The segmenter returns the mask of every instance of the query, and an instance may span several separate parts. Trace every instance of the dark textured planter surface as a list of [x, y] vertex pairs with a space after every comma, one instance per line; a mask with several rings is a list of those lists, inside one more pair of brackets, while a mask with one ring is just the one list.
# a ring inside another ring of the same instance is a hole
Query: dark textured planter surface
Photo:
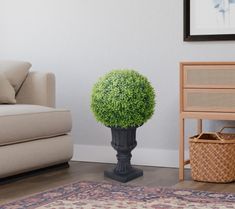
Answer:
[[131, 151], [137, 146], [136, 135], [136, 127], [129, 128], [125, 129], [121, 128], [117, 128], [111, 127], [112, 136], [112, 140], [111, 144], [113, 148], [117, 151], [117, 159], [118, 161], [116, 167], [110, 171], [105, 171], [104, 174], [105, 176], [116, 180], [122, 182], [126, 182], [143, 175], [143, 171], [139, 169], [133, 168], [131, 165], [131, 156], [132, 158]]

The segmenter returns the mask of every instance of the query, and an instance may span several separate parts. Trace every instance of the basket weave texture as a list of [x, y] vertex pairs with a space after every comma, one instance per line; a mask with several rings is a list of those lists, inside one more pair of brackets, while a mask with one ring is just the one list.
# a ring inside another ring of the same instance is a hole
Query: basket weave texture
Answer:
[[189, 141], [191, 172], [192, 179], [199, 181], [207, 182], [211, 182], [222, 183], [235, 181], [235, 134], [231, 134], [218, 132], [219, 133], [203, 133], [199, 135], [191, 137]]

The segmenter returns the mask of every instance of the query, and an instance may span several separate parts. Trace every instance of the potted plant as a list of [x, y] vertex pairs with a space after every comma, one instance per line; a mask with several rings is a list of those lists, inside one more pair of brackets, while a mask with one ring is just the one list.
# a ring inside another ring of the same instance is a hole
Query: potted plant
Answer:
[[143, 175], [143, 171], [132, 167], [130, 162], [132, 157], [131, 152], [137, 145], [136, 138], [136, 128], [142, 125], [153, 115], [155, 104], [155, 95], [154, 90], [147, 78], [133, 70], [114, 70], [100, 78], [93, 88], [91, 98], [91, 109], [95, 116], [96, 120], [111, 128], [112, 138], [111, 146], [117, 151], [117, 159], [118, 161], [116, 167], [110, 171], [104, 171], [105, 176], [121, 182], [126, 182]]

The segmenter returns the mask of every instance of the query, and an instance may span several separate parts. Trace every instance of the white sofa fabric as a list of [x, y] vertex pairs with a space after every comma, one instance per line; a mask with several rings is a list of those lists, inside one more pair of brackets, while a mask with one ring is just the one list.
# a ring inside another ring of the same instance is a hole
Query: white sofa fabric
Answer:
[[0, 129], [2, 130], [0, 136], [0, 145], [6, 145], [13, 144], [19, 142], [23, 142], [52, 137], [66, 134], [70, 132], [72, 127], [70, 111], [63, 109], [58, 109], [47, 107], [35, 105], [29, 105], [18, 104], [14, 105], [0, 105]]
[[0, 146], [0, 179], [18, 174], [29, 171], [42, 168], [64, 163], [70, 160], [73, 152], [72, 139], [70, 135], [64, 135], [60, 136], [51, 138], [43, 139], [21, 143], [12, 144], [7, 146]]
[[16, 103], [15, 95], [15, 91], [11, 84], [10, 83], [6, 78], [4, 74], [5, 73], [0, 72], [0, 103], [14, 103], [12, 104]]
[[51, 73], [47, 73], [29, 72], [24, 82], [20, 88], [16, 96], [16, 100], [17, 104], [0, 104], [0, 179], [24, 172], [42, 168], [67, 162], [72, 158], [73, 152], [73, 145], [70, 133], [72, 126], [71, 114], [69, 110], [54, 108], [55, 102], [55, 76]]
[[28, 73], [32, 65], [28, 62], [11, 60], [0, 60], [0, 72], [4, 73], [4, 74], [12, 86], [15, 90], [15, 92], [18, 92]]
[[51, 107], [55, 107], [55, 75], [52, 73], [45, 73], [32, 71], [28, 73], [26, 80], [25, 80], [16, 96], [16, 100], [18, 104], [32, 104], [46, 106]]

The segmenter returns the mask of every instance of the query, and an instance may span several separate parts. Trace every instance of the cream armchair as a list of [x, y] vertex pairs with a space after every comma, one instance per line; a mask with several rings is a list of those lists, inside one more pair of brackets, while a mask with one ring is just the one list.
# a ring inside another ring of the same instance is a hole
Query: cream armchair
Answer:
[[73, 152], [73, 146], [70, 134], [72, 123], [70, 111], [65, 109], [55, 109], [55, 76], [51, 73], [46, 73], [30, 72], [25, 80], [16, 96], [17, 104], [0, 104], [0, 178], [6, 177], [33, 170], [54, 165], [61, 164], [67, 162], [72, 158]]

